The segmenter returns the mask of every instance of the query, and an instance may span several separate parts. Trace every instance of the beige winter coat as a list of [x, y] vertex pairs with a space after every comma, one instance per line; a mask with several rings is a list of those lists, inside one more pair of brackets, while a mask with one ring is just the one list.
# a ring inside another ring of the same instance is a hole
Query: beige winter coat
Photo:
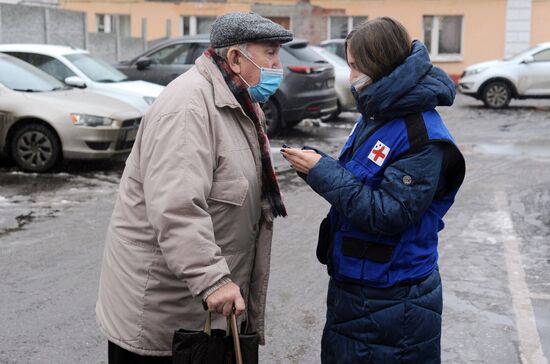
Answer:
[[[100, 328], [110, 341], [139, 355], [170, 356], [173, 331], [180, 328], [201, 330], [207, 317], [201, 303], [201, 294], [227, 274], [244, 291], [249, 332], [256, 331], [263, 337], [264, 315], [271, 249], [272, 219], [261, 212], [261, 172], [260, 147], [253, 122], [249, 119], [229, 89], [216, 65], [202, 55], [194, 67], [169, 85], [144, 117], [121, 179], [119, 192], [106, 238], [96, 313]], [[225, 318], [216, 315], [212, 326], [225, 329]]]

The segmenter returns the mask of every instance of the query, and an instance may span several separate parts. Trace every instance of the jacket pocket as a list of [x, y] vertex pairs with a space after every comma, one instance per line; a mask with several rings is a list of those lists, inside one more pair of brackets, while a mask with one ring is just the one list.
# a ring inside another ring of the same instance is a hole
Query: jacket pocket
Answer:
[[328, 255], [329, 245], [332, 238], [330, 220], [328, 216], [323, 219], [320, 225], [319, 230], [318, 242], [316, 250], [317, 260], [318, 258], [319, 262], [326, 265], [328, 261]]
[[128, 343], [139, 340], [139, 336], [144, 328], [142, 322], [144, 311], [144, 298], [146, 294], [151, 268], [158, 254], [155, 249], [143, 244], [131, 243], [119, 238], [113, 232], [109, 230], [106, 242], [100, 279], [98, 306], [98, 318], [109, 337]]
[[391, 257], [393, 254], [393, 247], [387, 247], [377, 252], [378, 245], [373, 249], [372, 243], [364, 240], [360, 233], [336, 231], [334, 240], [335, 244], [334, 249], [335, 266], [337, 274], [337, 278], [342, 277], [357, 280], [376, 283], [386, 283], [389, 279], [389, 268], [391, 264]]
[[225, 181], [214, 181], [208, 198], [210, 200], [224, 203], [236, 206], [241, 206], [244, 204], [248, 191], [249, 185], [246, 179], [242, 178], [242, 179], [229, 180]]

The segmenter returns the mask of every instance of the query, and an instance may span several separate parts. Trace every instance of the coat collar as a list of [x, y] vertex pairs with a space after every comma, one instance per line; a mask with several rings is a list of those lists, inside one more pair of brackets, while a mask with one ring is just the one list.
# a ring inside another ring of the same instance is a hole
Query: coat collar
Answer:
[[217, 66], [209, 59], [205, 55], [201, 55], [196, 61], [195, 63], [200, 73], [208, 80], [212, 83], [213, 87], [215, 106], [220, 107], [242, 108], [241, 106], [229, 88]]

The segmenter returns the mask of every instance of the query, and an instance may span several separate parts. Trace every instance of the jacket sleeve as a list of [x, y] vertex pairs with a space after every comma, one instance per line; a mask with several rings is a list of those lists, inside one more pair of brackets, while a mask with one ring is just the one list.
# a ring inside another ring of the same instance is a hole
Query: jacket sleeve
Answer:
[[444, 152], [443, 147], [436, 143], [432, 143], [425, 146], [415, 153], [406, 156], [394, 162], [386, 168], [381, 183], [374, 189], [364, 184], [349, 171], [340, 165], [338, 161], [324, 155], [309, 173], [306, 181], [312, 188], [324, 198], [354, 225], [372, 234], [394, 235], [402, 232], [419, 219], [429, 206], [437, 190]]
[[208, 119], [199, 108], [188, 104], [184, 111], [163, 116], [144, 130], [141, 154], [143, 155], [141, 169], [147, 214], [148, 219], [155, 231], [160, 248], [169, 269], [179, 278], [185, 281], [194, 297], [197, 296], [230, 274], [229, 268], [215, 241], [212, 221], [207, 209], [207, 200], [212, 184], [215, 159], [215, 147], [212, 141]]

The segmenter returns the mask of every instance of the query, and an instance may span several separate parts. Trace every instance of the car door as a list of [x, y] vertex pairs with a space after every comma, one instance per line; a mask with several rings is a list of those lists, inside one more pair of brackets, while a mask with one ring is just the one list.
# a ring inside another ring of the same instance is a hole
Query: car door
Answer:
[[132, 65], [132, 74], [131, 79], [139, 79], [163, 85], [167, 85], [169, 83], [192, 66], [188, 60], [192, 44], [187, 42], [183, 43], [169, 44], [161, 48], [153, 50], [145, 56], [151, 61], [150, 65], [142, 69], [138, 69], [136, 65]]
[[522, 64], [520, 68], [520, 90], [524, 90], [524, 95], [533, 96], [550, 96], [550, 49], [545, 49], [533, 55], [532, 61]]

